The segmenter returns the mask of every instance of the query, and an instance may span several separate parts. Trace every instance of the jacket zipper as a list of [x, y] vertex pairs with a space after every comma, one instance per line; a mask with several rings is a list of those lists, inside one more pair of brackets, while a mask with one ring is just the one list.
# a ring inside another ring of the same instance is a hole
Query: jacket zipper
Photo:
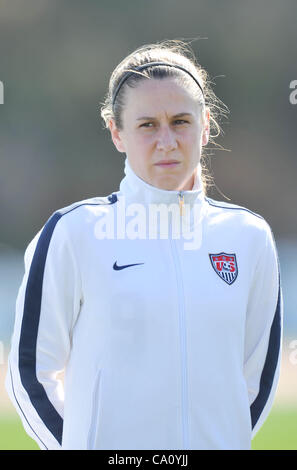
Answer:
[[[175, 268], [176, 278], [177, 282], [178, 296], [179, 324], [181, 356], [181, 376], [182, 416], [182, 425], [183, 447], [185, 449], [189, 449], [189, 434], [188, 427], [189, 429], [188, 418], [188, 382], [187, 359], [187, 350], [186, 327], [185, 305], [183, 281], [182, 278], [182, 272], [179, 257], [177, 250], [176, 241], [170, 238], [170, 240]], [[181, 214], [183, 216], [183, 210], [184, 198], [182, 192], [179, 192], [179, 198]]]
[[180, 213], [181, 216], [184, 215], [184, 196], [183, 191], [179, 191], [179, 196], [178, 194], [179, 199], [179, 203]]

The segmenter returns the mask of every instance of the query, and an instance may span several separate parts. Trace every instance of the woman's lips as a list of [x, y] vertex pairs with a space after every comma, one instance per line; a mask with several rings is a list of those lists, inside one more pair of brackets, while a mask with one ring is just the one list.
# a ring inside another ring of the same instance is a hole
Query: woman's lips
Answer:
[[159, 162], [155, 164], [155, 166], [164, 167], [172, 167], [176, 166], [180, 163], [179, 161], [171, 160], [166, 160]]

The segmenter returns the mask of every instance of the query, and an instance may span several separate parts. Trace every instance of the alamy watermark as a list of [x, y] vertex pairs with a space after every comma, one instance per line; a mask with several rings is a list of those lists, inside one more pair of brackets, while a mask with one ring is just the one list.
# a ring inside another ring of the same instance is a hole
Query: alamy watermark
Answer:
[[4, 86], [2, 81], [0, 81], [0, 104], [4, 104]]
[[94, 232], [97, 239], [115, 239], [119, 240], [126, 239], [134, 240], [138, 239], [142, 240], [147, 239], [154, 240], [159, 239], [163, 240], [170, 239], [182, 239], [184, 242], [184, 250], [196, 250], [201, 246], [202, 238], [202, 223], [203, 208], [198, 203], [191, 206], [188, 204], [181, 205], [176, 203], [166, 204], [145, 204], [138, 203], [126, 204], [125, 197], [119, 197], [115, 211], [108, 209], [108, 206], [101, 206], [99, 210], [99, 218], [95, 225]]
[[294, 90], [290, 93], [289, 99], [290, 103], [294, 105], [297, 104], [297, 80], [292, 80], [290, 83], [289, 88]]
[[1, 340], [0, 343], [0, 366], [4, 364], [4, 344]]
[[289, 356], [289, 360], [292, 365], [297, 365], [297, 340], [292, 340], [289, 344], [289, 348], [293, 351], [291, 351]]

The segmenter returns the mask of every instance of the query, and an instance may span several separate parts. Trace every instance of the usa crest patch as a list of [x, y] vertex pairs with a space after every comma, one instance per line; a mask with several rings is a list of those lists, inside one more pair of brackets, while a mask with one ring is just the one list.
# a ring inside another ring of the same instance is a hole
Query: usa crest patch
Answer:
[[230, 254], [222, 252], [218, 254], [209, 254], [210, 259], [212, 266], [215, 271], [227, 284], [231, 285], [236, 279], [238, 275], [238, 269], [237, 262], [235, 254]]

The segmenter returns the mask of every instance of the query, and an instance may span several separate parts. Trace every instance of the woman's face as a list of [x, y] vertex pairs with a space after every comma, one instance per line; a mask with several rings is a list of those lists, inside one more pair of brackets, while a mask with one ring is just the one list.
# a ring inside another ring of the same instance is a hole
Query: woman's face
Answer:
[[135, 174], [148, 183], [161, 189], [170, 190], [188, 190], [192, 189], [196, 169], [201, 157], [202, 146], [207, 144], [209, 133], [209, 111], [204, 111], [202, 116], [201, 107], [190, 92], [173, 79], [146, 79], [140, 81], [136, 88], [126, 87], [125, 105], [122, 117], [122, 130], [116, 129], [113, 119], [110, 123], [110, 129], [113, 141], [118, 151], [126, 153], [130, 165]]

